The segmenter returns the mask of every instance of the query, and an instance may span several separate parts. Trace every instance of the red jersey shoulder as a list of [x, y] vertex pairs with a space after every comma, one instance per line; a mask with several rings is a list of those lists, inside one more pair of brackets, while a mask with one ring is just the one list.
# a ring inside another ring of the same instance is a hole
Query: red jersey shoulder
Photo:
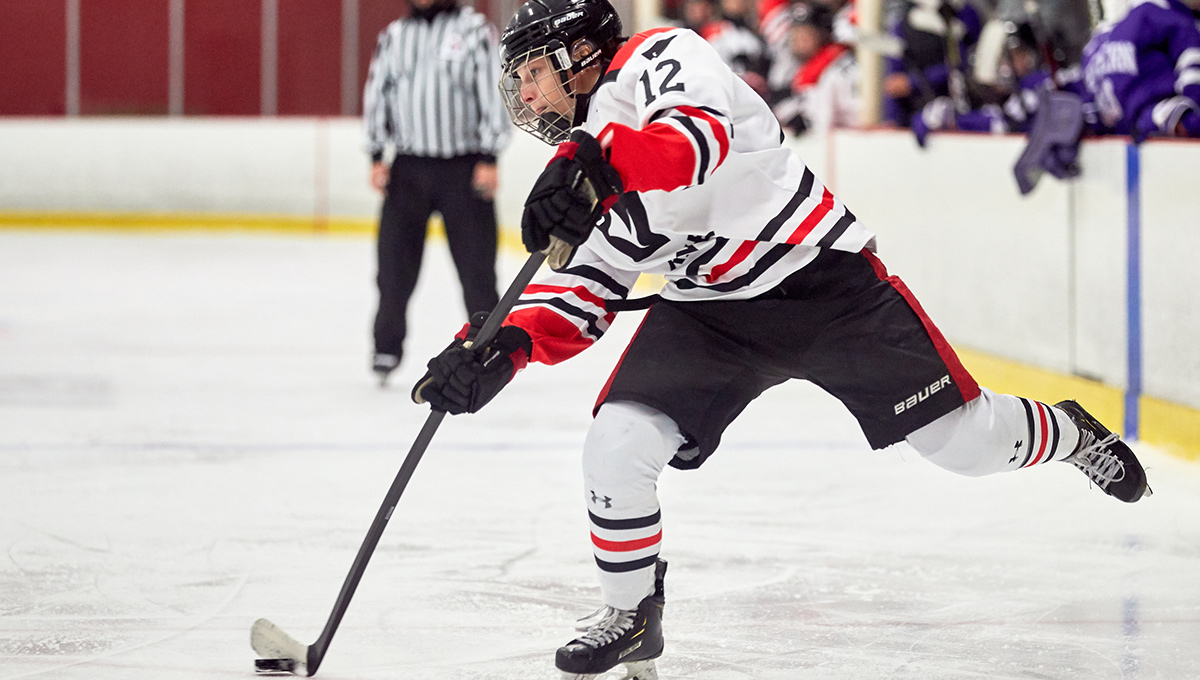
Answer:
[[683, 30], [676, 27], [660, 27], [638, 33], [628, 39], [617, 52], [614, 56], [606, 73], [612, 73], [623, 67], [645, 41], [653, 36], [669, 32]]

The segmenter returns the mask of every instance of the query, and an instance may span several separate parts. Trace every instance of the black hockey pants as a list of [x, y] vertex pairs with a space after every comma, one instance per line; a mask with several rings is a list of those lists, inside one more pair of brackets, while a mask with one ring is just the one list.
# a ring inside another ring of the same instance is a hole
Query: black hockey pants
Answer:
[[497, 248], [497, 227], [493, 201], [480, 198], [471, 186], [477, 156], [465, 156], [446, 159], [399, 155], [392, 164], [389, 184], [381, 212], [377, 245], [379, 305], [374, 325], [375, 352], [400, 356], [406, 332], [406, 310], [417, 282], [425, 244], [428, 219], [434, 211], [441, 213], [453, 261], [457, 270], [466, 309], [464, 320], [473, 312], [491, 310], [497, 302], [495, 263]]

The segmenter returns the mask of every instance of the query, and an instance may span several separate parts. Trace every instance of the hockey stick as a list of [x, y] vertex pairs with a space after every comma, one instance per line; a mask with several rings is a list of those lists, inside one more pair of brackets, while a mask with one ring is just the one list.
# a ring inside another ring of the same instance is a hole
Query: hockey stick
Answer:
[[[251, 628], [251, 645], [261, 658], [255, 660], [256, 671], [260, 673], [288, 673], [311, 676], [316, 673], [373, 553], [391, 516], [416, 467], [445, 416], [445, 411], [433, 410], [426, 420], [385, 497], [356, 556], [322, 632], [312, 645], [303, 645], [265, 618], [256, 621]], [[546, 259], [565, 263], [572, 247], [552, 236], [552, 245], [545, 251], [536, 252], [531, 255], [490, 314], [472, 344], [477, 347], [485, 347], [494, 336], [521, 294]]]

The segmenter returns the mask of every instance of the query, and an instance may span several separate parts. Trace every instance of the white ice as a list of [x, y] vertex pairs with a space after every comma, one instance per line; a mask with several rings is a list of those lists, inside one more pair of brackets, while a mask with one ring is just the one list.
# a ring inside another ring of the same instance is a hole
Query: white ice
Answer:
[[[5, 231], [0, 243], [0, 679], [119, 680], [253, 677], [250, 623], [265, 616], [305, 642], [319, 634], [362, 538], [427, 411], [409, 402], [408, 388], [463, 321], [458, 289], [443, 245], [432, 244], [411, 314], [413, 332], [404, 365], [384, 391], [368, 372], [370, 318], [373, 311], [373, 245], [367, 238]], [[659, 664], [663, 679], [1192, 679], [1200, 676], [1200, 467], [1138, 445], [1156, 495], [1132, 506], [1107, 498], [1067, 464], [972, 480], [937, 469], [903, 446], [873, 453], [842, 406], [811, 386], [790, 383], [766, 394], [729, 430], [719, 453], [697, 472], [667, 471], [661, 481], [667, 560], [666, 651]], [[552, 651], [571, 637], [573, 621], [598, 606], [577, 457], [594, 399], [637, 322], [631, 313], [597, 346], [560, 367], [532, 366], [481, 414], [447, 419], [408, 486], [318, 675], [333, 679], [554, 678]], [[513, 253], [502, 260], [501, 279], [507, 283], [523, 260]]]

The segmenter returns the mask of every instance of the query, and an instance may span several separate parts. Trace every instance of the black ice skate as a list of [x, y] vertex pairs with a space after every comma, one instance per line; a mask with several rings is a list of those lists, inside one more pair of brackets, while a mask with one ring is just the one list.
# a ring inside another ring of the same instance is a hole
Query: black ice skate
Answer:
[[1104, 492], [1122, 501], [1131, 503], [1153, 493], [1148, 486], [1144, 469], [1130, 448], [1115, 434], [1111, 432], [1073, 400], [1065, 400], [1055, 405], [1068, 415], [1080, 432], [1079, 442], [1074, 453], [1064, 460], [1078, 468]]
[[655, 566], [655, 592], [641, 601], [636, 610], [621, 610], [606, 606], [581, 621], [579, 630], [584, 634], [557, 650], [555, 662], [564, 680], [587, 680], [607, 671], [623, 663], [625, 675], [620, 680], [656, 680], [658, 676], [654, 660], [660, 656], [664, 646], [661, 628], [661, 620], [665, 602], [663, 581], [667, 565], [666, 561], [659, 559]]
[[389, 376], [398, 366], [400, 361], [400, 357], [396, 355], [383, 353], [376, 353], [373, 357], [373, 367], [372, 369], [379, 379], [381, 387], [385, 385]]

